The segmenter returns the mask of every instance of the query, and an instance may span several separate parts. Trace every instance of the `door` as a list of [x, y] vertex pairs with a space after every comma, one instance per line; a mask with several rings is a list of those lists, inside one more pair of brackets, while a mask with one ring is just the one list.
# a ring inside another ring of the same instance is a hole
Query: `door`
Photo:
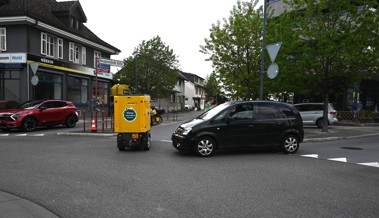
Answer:
[[246, 103], [240, 104], [235, 106], [230, 110], [226, 112], [225, 118], [224, 125], [220, 125], [218, 128], [218, 133], [219, 143], [220, 147], [242, 147], [251, 146], [255, 139], [253, 112], [254, 112], [252, 103]]

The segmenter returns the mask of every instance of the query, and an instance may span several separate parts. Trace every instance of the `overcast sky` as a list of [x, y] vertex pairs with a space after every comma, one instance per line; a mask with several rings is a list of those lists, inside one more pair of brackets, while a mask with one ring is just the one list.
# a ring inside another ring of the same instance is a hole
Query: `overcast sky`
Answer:
[[134, 49], [144, 40], [149, 40], [158, 35], [159, 35], [164, 43], [171, 48], [178, 57], [181, 71], [196, 74], [205, 79], [212, 71], [211, 63], [206, 61], [207, 56], [199, 52], [200, 45], [204, 45], [204, 38], [209, 38], [211, 25], [224, 18], [229, 17], [231, 10], [238, 0], [105, 0], [79, 0], [80, 3], [87, 17], [87, 22], [85, 25], [99, 37], [103, 40], [121, 50], [121, 54], [112, 56], [112, 59], [121, 60], [131, 55]]

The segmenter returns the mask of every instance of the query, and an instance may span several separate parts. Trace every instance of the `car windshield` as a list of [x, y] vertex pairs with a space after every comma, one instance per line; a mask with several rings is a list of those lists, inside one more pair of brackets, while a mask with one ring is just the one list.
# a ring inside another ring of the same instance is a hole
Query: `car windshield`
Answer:
[[198, 116], [197, 119], [199, 119], [208, 120], [212, 118], [219, 113], [231, 105], [230, 101], [225, 103], [221, 104], [213, 108], [212, 108], [204, 113]]
[[21, 109], [33, 109], [43, 101], [38, 100], [40, 101], [28, 101], [21, 104], [16, 107], [16, 108]]

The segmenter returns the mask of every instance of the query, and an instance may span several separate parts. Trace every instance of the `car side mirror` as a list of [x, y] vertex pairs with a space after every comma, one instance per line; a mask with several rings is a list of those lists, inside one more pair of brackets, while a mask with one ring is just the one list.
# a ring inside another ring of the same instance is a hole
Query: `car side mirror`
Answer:
[[235, 120], [231, 117], [227, 117], [225, 118], [226, 124], [230, 125], [231, 121]]
[[46, 107], [47, 106], [43, 105], [39, 107], [39, 110], [43, 111], [44, 109], [45, 111]]

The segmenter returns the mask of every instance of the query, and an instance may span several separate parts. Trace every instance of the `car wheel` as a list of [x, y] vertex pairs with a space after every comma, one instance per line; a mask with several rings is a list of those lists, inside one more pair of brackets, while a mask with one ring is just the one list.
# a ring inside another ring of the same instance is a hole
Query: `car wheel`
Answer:
[[33, 118], [32, 117], [28, 117], [24, 119], [22, 123], [22, 129], [27, 132], [30, 132], [35, 130], [37, 125], [37, 121]]
[[75, 127], [76, 123], [76, 119], [73, 115], [69, 115], [66, 120], [64, 125], [68, 128], [72, 128]]
[[281, 149], [284, 153], [288, 154], [292, 154], [296, 153], [299, 148], [300, 143], [299, 142], [298, 138], [293, 135], [288, 135], [286, 136], [285, 136], [281, 144]]
[[212, 138], [208, 137], [200, 137], [197, 141], [195, 145], [195, 150], [196, 154], [202, 157], [205, 157], [213, 155], [216, 145], [215, 141]]
[[318, 119], [316, 122], [316, 124], [318, 128], [322, 128], [323, 124], [323, 119]]

